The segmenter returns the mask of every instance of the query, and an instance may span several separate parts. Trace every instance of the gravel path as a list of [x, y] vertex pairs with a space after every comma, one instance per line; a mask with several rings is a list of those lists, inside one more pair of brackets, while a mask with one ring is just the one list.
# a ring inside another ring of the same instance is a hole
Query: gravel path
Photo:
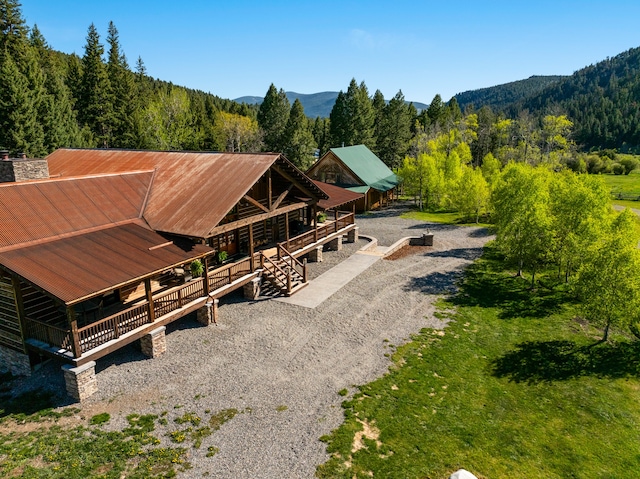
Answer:
[[[99, 391], [82, 408], [84, 417], [104, 411], [112, 413], [111, 427], [122, 427], [127, 413], [168, 413], [169, 425], [167, 431], [177, 429], [172, 419], [191, 410], [204, 418], [223, 409], [234, 408], [241, 412], [205, 440], [199, 449], [189, 449], [191, 469], [179, 474], [178, 478], [308, 478], [314, 476], [315, 466], [328, 460], [325, 447], [318, 439], [340, 425], [343, 419], [339, 390], [346, 388], [353, 394], [355, 385], [364, 384], [384, 374], [390, 365], [386, 353], [424, 327], [443, 327], [443, 323], [432, 317], [434, 295], [451, 291], [465, 266], [480, 255], [482, 246], [489, 238], [483, 229], [459, 228], [429, 224], [398, 218], [400, 208], [389, 208], [382, 211], [357, 217], [360, 233], [376, 237], [380, 246], [388, 246], [403, 237], [421, 235], [428, 227], [435, 235], [435, 245], [432, 251], [391, 261], [381, 259], [314, 310], [270, 300], [244, 301], [238, 293], [220, 299], [220, 324], [204, 328], [188, 316], [167, 328], [167, 354], [155, 359], [146, 359], [132, 345], [98, 361], [97, 376]], [[366, 242], [362, 240], [354, 245], [348, 245], [340, 252], [325, 252], [323, 264], [310, 264], [312, 279], [354, 252]], [[48, 365], [32, 377], [28, 382], [49, 381], [50, 387], [62, 388], [59, 366]], [[220, 448], [213, 457], [205, 457], [209, 446]], [[166, 431], [159, 429], [155, 433], [161, 437]]]

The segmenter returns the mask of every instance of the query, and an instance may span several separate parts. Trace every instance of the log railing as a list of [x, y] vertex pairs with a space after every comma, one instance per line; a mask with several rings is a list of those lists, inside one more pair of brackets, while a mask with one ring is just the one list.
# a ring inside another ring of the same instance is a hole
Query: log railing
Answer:
[[260, 261], [260, 267], [265, 271], [270, 273], [267, 277], [267, 279], [273, 282], [274, 286], [281, 289], [286, 288], [289, 292], [291, 288], [291, 275], [290, 271], [285, 271], [275, 262], [271, 258], [264, 254], [261, 254]]
[[70, 329], [63, 328], [50, 324], [26, 317], [26, 336], [60, 348], [70, 350], [71, 348], [71, 333]]
[[[147, 300], [132, 307], [78, 329], [78, 340], [82, 354], [150, 322], [149, 305]], [[278, 245], [278, 257], [287, 259], [289, 267], [296, 270], [306, 280], [306, 267], [292, 256], [289, 252], [298, 250], [327, 237], [354, 223], [354, 213], [337, 212], [335, 220], [283, 242]], [[204, 278], [170, 289], [153, 297], [154, 315], [156, 319], [179, 309], [189, 302], [204, 296]], [[253, 258], [249, 257], [208, 272], [209, 290], [215, 291], [255, 271], [257, 265], [265, 266], [264, 260], [265, 256], [257, 252]], [[72, 333], [70, 328], [64, 328], [30, 318], [26, 318], [27, 337], [41, 341], [55, 347], [69, 351], [72, 349]], [[268, 259], [267, 266], [275, 272], [277, 267], [290, 279], [290, 275]]]
[[335, 220], [323, 224], [307, 232], [280, 243], [287, 251], [295, 251], [299, 250], [331, 235], [346, 227], [355, 223], [355, 216], [353, 213], [341, 212], [337, 212]]
[[148, 305], [146, 301], [133, 307], [78, 329], [78, 335], [82, 354], [111, 340], [116, 339], [122, 335], [140, 327], [149, 322]]
[[289, 268], [296, 271], [303, 279], [303, 283], [307, 283], [307, 269], [306, 260], [304, 264], [297, 259], [288, 251], [281, 245], [283, 244], [278, 244], [277, 249], [279, 259], [285, 261]]
[[[126, 333], [150, 323], [149, 302], [143, 301], [125, 310], [104, 318], [78, 329], [78, 338], [81, 354], [117, 338]], [[154, 316], [157, 319], [181, 308], [188, 303], [204, 296], [204, 277], [173, 288], [168, 291], [153, 296]], [[64, 328], [32, 319], [27, 317], [27, 337], [41, 341], [55, 347], [71, 351], [72, 333], [70, 328]], [[226, 265], [208, 272], [210, 291], [214, 291], [235, 281], [253, 272], [259, 264], [259, 252], [252, 258], [245, 258], [237, 262]]]

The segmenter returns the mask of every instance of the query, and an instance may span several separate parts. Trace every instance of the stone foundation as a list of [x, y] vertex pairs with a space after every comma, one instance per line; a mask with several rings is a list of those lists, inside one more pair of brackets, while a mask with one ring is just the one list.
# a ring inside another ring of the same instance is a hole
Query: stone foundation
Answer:
[[15, 376], [31, 376], [31, 367], [28, 354], [23, 353], [0, 345], [0, 373], [4, 373], [8, 372]]
[[61, 367], [64, 375], [66, 390], [69, 396], [81, 402], [97, 392], [97, 384], [95, 372], [96, 362], [92, 361], [82, 366], [74, 367], [71, 365], [65, 365]]
[[327, 246], [330, 250], [335, 251], [341, 251], [342, 249], [342, 236], [340, 236], [336, 238], [327, 243]]
[[212, 302], [209, 302], [197, 310], [197, 321], [204, 326], [208, 326], [212, 324], [217, 324], [218, 318], [218, 309], [219, 299], [213, 299]]
[[322, 254], [323, 252], [323, 246], [319, 246], [314, 249], [310, 251], [308, 255], [310, 263], [311, 262], [322, 262], [323, 260]]
[[261, 283], [262, 281], [260, 277], [253, 279], [244, 285], [243, 288], [244, 298], [250, 300], [257, 300], [260, 295], [261, 289]]
[[347, 241], [351, 243], [357, 242], [359, 238], [359, 227], [355, 227], [347, 233]]
[[155, 329], [148, 334], [140, 338], [141, 352], [148, 357], [153, 358], [159, 357], [161, 355], [166, 352], [166, 338], [165, 333], [166, 329], [165, 325]]

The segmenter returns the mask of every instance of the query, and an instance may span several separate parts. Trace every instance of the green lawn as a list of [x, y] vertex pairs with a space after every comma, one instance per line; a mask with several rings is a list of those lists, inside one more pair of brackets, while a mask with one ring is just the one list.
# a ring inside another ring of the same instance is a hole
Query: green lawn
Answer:
[[607, 185], [610, 187], [613, 194], [620, 193], [627, 195], [637, 195], [640, 199], [640, 170], [635, 170], [628, 175], [611, 175], [613, 174], [601, 175]]
[[575, 320], [575, 308], [561, 288], [529, 291], [528, 282], [502, 270], [502, 262], [490, 250], [469, 269], [460, 293], [448, 303], [443, 302], [441, 310], [453, 320], [444, 331], [424, 330], [393, 354], [394, 365], [386, 376], [359, 388], [360, 392], [344, 403], [345, 423], [325, 439], [332, 458], [316, 470], [319, 478], [381, 477], [390, 478], [446, 478], [454, 471], [463, 467], [481, 478], [625, 478], [640, 472], [640, 345], [617, 335], [616, 342], [594, 345], [599, 334]]
[[[477, 224], [474, 222], [471, 223], [458, 212], [429, 212], [414, 210], [401, 215], [402, 218], [411, 219], [429, 222], [448, 224], [463, 226], [482, 226], [486, 227], [491, 225], [482, 222]], [[481, 218], [482, 221], [485, 218]]]

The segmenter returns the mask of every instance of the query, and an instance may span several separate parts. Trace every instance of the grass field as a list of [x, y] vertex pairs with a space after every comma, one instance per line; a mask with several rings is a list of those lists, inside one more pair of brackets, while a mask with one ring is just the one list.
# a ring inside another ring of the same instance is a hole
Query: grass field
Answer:
[[628, 175], [611, 175], [613, 174], [601, 175], [607, 185], [610, 187], [613, 194], [620, 193], [627, 195], [637, 195], [640, 199], [640, 170], [635, 170]]
[[[458, 212], [425, 212], [416, 210], [400, 215], [404, 218], [422, 221], [449, 224], [463, 226], [482, 226], [487, 227], [491, 225], [482, 222], [477, 224], [475, 222], [471, 223]], [[482, 221], [485, 218], [481, 218]]]
[[528, 290], [528, 282], [504, 270], [500, 259], [491, 250], [469, 270], [460, 293], [440, 309], [453, 320], [444, 331], [424, 330], [393, 355], [394, 365], [386, 376], [360, 387], [360, 392], [344, 403], [345, 423], [325, 439], [332, 458], [316, 470], [320, 478], [384, 477], [389, 478], [446, 478], [454, 471], [463, 467], [481, 478], [624, 478], [640, 470], [640, 410], [637, 406], [640, 395], [640, 345], [617, 335], [615, 342], [596, 344], [600, 334], [575, 318], [575, 306], [561, 288]]

